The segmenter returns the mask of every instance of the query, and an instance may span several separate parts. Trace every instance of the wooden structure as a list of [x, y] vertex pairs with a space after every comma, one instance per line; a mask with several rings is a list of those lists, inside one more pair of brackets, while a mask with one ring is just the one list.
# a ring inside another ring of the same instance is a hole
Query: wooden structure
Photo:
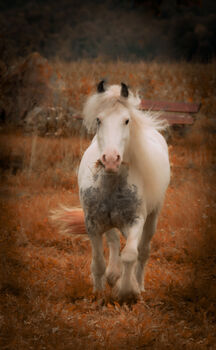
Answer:
[[167, 120], [171, 125], [176, 124], [186, 124], [190, 125], [194, 123], [194, 119], [192, 115], [193, 114], [198, 112], [200, 108], [200, 104], [196, 103], [173, 102], [161, 101], [147, 100], [143, 99], [141, 102], [140, 108], [143, 110], [160, 111], [163, 113], [160, 116], [161, 119], [167, 119]]

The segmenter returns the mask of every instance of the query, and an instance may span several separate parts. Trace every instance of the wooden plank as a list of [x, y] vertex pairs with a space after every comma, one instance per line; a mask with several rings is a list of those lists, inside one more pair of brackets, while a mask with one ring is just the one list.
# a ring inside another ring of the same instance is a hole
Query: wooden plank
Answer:
[[164, 114], [160, 115], [160, 119], [166, 119], [170, 125], [178, 124], [182, 124], [191, 125], [195, 122], [194, 121], [193, 117], [189, 114], [176, 114], [162, 113]]
[[78, 115], [73, 115], [72, 118], [78, 120], [83, 120], [82, 116]]
[[201, 104], [195, 103], [173, 102], [161, 101], [155, 101], [143, 99], [140, 106], [143, 110], [163, 111], [175, 112], [192, 113], [196, 113], [199, 111], [200, 105]]

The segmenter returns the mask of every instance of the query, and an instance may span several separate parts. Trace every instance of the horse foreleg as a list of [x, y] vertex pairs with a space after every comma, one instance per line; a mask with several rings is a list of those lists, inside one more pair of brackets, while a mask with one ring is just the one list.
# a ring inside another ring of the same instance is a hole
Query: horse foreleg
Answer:
[[106, 269], [106, 277], [108, 282], [112, 287], [116, 282], [119, 277], [120, 277], [121, 271], [120, 249], [120, 243], [119, 236], [118, 232], [114, 229], [113, 229], [106, 232], [106, 238], [109, 248], [109, 260], [108, 265]]
[[137, 260], [138, 254], [138, 246], [142, 235], [144, 222], [144, 218], [139, 218], [133, 226], [128, 229], [124, 231], [126, 233], [127, 239], [126, 244], [123, 250], [121, 255], [122, 269], [122, 273], [119, 279], [116, 284], [115, 293], [120, 300], [124, 300], [137, 298], [140, 293], [140, 289], [134, 272], [135, 264]]
[[92, 261], [91, 268], [92, 276], [94, 287], [93, 291], [100, 291], [104, 289], [105, 283], [105, 272], [106, 266], [103, 251], [103, 243], [102, 236], [101, 234], [93, 233], [94, 234], [89, 234], [90, 242], [91, 240], [92, 252]]
[[147, 260], [148, 260], [150, 249], [150, 243], [156, 229], [157, 219], [158, 215], [158, 211], [155, 211], [148, 215], [145, 223], [142, 235], [138, 248], [138, 259], [136, 267], [136, 277], [141, 291], [145, 291], [144, 284], [144, 268]]

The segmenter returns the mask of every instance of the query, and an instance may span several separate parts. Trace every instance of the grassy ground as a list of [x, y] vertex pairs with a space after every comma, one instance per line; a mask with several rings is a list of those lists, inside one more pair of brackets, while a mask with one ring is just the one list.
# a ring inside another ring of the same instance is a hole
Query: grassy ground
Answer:
[[[215, 188], [215, 125], [213, 112], [215, 110], [213, 65], [204, 66], [181, 64], [171, 65], [147, 64], [141, 63], [136, 65], [120, 63], [114, 64], [65, 64], [58, 62], [56, 66], [67, 83], [65, 92], [79, 109], [86, 94], [92, 90], [95, 80], [105, 75], [110, 77], [110, 81], [128, 80], [132, 87], [145, 87], [143, 93], [146, 97], [176, 100], [201, 101], [203, 106], [195, 124], [182, 135], [172, 130], [169, 145], [172, 174], [172, 179], [168, 190], [156, 233], [153, 239], [150, 259], [146, 271], [146, 291], [136, 305], [119, 305], [111, 296], [111, 291], [108, 285], [104, 294], [95, 296], [92, 292], [90, 273], [91, 251], [89, 241], [85, 235], [62, 236], [51, 225], [48, 218], [50, 209], [56, 208], [59, 203], [79, 207], [76, 173], [81, 156], [90, 141], [76, 136], [69, 138], [43, 138], [32, 135], [26, 135], [20, 130], [2, 129], [0, 140], [1, 149], [0, 160], [1, 169], [0, 212], [1, 229], [0, 244], [1, 274], [0, 297], [0, 348], [9, 350], [50, 349], [164, 349], [214, 349], [216, 341], [215, 294], [216, 287]], [[107, 246], [104, 253], [108, 257]]]

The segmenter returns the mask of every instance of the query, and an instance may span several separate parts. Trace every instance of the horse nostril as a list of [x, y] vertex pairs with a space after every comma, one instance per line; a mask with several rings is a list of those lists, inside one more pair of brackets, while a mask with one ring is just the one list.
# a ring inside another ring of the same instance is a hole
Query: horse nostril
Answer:
[[105, 163], [106, 161], [106, 155], [104, 153], [102, 157], [102, 162]]
[[120, 161], [120, 155], [117, 155], [116, 160], [119, 164]]

